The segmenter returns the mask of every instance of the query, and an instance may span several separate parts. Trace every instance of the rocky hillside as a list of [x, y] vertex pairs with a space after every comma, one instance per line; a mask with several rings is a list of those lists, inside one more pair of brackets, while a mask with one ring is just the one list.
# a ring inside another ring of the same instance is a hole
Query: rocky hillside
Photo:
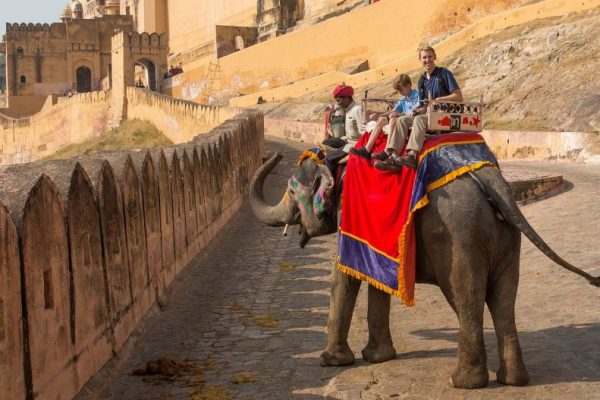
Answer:
[[[437, 63], [453, 70], [467, 99], [475, 98], [481, 93], [489, 106], [486, 112], [486, 127], [498, 129], [550, 130], [600, 132], [600, 58], [596, 56], [600, 51], [600, 8], [587, 12], [546, 19], [510, 28], [472, 43], [447, 59]], [[305, 121], [321, 121], [325, 104], [330, 100], [329, 92], [322, 91], [282, 103], [269, 103], [259, 106], [266, 112], [268, 117]], [[388, 79], [358, 90], [368, 89], [370, 97], [395, 97], [390, 85], [392, 80]], [[410, 71], [415, 83], [421, 71]]]

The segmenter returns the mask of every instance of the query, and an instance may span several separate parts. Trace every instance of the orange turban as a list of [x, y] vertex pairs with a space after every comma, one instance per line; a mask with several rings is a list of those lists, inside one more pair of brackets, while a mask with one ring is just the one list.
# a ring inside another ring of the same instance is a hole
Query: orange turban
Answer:
[[353, 87], [344, 85], [338, 85], [334, 88], [333, 92], [333, 96], [336, 97], [352, 97], [354, 93], [354, 91]]

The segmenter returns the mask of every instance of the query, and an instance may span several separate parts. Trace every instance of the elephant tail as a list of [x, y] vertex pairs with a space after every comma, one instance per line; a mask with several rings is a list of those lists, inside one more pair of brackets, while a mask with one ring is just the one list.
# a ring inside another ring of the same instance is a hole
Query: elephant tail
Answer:
[[488, 200], [507, 222], [519, 229], [534, 245], [548, 257], [560, 266], [585, 278], [591, 284], [600, 288], [600, 276], [595, 277], [571, 264], [558, 255], [540, 236], [533, 228], [526, 219], [515, 202], [511, 189], [507, 183], [497, 171], [490, 168], [484, 168], [474, 172], [468, 173], [476, 182]]

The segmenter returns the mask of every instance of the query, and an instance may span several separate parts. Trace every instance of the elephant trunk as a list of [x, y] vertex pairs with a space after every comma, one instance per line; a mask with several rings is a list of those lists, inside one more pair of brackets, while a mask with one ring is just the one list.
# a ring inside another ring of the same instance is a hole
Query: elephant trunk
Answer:
[[507, 222], [519, 229], [533, 244], [549, 258], [562, 267], [587, 279], [589, 283], [600, 288], [600, 277], [595, 277], [569, 263], [557, 254], [539, 235], [528, 222], [518, 207], [515, 201], [510, 187], [497, 171], [487, 168], [483, 168], [472, 174], [476, 182], [479, 178], [480, 186], [485, 194], [493, 204], [500, 212]]
[[290, 197], [286, 191], [281, 201], [275, 206], [271, 206], [266, 203], [264, 199], [263, 190], [264, 182], [269, 173], [279, 162], [283, 156], [277, 151], [269, 160], [258, 169], [251, 182], [249, 198], [251, 209], [255, 216], [262, 222], [270, 226], [281, 226], [287, 224], [293, 224], [298, 222], [298, 211], [295, 203]]

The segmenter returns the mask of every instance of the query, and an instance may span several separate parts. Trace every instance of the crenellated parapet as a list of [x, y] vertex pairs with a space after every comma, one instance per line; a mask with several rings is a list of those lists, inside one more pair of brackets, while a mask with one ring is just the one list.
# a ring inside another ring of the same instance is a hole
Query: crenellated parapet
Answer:
[[141, 49], [138, 51], [143, 52], [152, 51], [152, 49], [157, 50], [168, 49], [168, 36], [166, 33], [128, 32], [118, 32], [113, 36], [112, 43], [112, 48], [126, 47], [131, 48], [135, 51], [135, 49]]
[[66, 34], [66, 24], [62, 23], [54, 23], [50, 24], [46, 23], [43, 24], [39, 23], [34, 24], [32, 23], [6, 23], [6, 39], [14, 39], [30, 37], [50, 37], [51, 35], [62, 34]]
[[6, 32], [18, 32], [39, 31], [50, 31], [51, 25], [46, 23], [40, 24], [42, 23], [34, 23], [36, 24], [30, 23], [6, 23]]
[[0, 358], [0, 399], [28, 399], [34, 393], [41, 398], [70, 398], [120, 350], [146, 312], [161, 299], [173, 280], [219, 231], [243, 204], [253, 174], [260, 165], [263, 152], [263, 115], [256, 111], [244, 111], [208, 132], [176, 146], [138, 151], [120, 151], [66, 160], [15, 165], [0, 171], [0, 291], [3, 303], [0, 331], [5, 350]]

